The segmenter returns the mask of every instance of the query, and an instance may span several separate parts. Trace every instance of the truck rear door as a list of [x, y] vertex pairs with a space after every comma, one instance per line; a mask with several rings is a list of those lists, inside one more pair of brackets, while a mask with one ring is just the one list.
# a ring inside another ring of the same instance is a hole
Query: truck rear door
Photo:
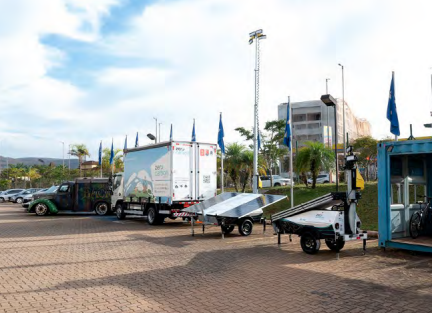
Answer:
[[216, 145], [199, 143], [196, 143], [196, 199], [202, 201], [210, 198], [216, 196], [216, 190], [217, 186], [216, 183], [217, 178], [216, 169], [217, 158], [216, 153]]
[[194, 164], [194, 151], [193, 147], [191, 143], [181, 142], [172, 142], [172, 201], [189, 201], [195, 198], [195, 189], [194, 182], [195, 178], [194, 175], [195, 171]]

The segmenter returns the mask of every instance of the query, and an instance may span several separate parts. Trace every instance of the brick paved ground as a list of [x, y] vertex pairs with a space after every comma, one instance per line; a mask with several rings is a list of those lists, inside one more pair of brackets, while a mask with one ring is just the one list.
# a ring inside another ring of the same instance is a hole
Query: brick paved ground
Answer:
[[259, 226], [250, 237], [239, 237], [236, 232], [221, 241], [218, 228], [209, 229], [205, 236], [191, 237], [187, 226], [177, 222], [151, 227], [143, 220], [128, 220], [120, 224], [114, 217], [76, 216], [66, 215], [41, 218], [26, 213], [18, 206], [1, 204], [0, 209], [0, 312], [252, 312], [413, 312], [432, 312], [432, 259], [425, 255], [413, 255], [400, 251], [382, 251], [374, 247], [377, 242], [369, 242], [368, 256], [361, 256], [361, 244], [348, 244], [341, 254], [339, 261], [335, 260], [335, 254], [323, 247], [318, 255], [308, 256], [301, 251], [297, 237], [291, 244], [284, 235], [284, 244], [278, 249], [276, 237], [269, 231], [264, 237]]

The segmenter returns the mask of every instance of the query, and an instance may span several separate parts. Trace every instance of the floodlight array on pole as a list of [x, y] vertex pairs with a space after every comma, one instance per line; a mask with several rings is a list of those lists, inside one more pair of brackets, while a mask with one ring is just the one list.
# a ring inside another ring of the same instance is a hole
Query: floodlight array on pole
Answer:
[[262, 29], [249, 33], [249, 44], [252, 44], [255, 40], [255, 95], [254, 114], [253, 143], [254, 141], [253, 160], [253, 193], [258, 193], [258, 137], [259, 125], [258, 114], [259, 92], [259, 67], [260, 69], [259, 43], [261, 39], [266, 39], [266, 35], [264, 35]]

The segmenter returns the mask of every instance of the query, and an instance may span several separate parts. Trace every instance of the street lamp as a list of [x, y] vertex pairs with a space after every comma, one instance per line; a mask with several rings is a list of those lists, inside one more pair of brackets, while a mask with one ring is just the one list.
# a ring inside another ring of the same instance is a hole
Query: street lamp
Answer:
[[345, 110], [344, 91], [344, 67], [341, 63], [337, 64], [341, 67], [342, 73], [342, 94], [343, 108], [342, 106], [343, 112], [343, 142], [344, 158], [346, 158], [346, 139], [345, 118]]
[[[327, 105], [327, 144], [329, 149], [330, 147], [330, 138], [329, 134], [330, 136], [329, 125], [329, 108]], [[331, 78], [326, 78], [326, 94], [328, 94], [328, 82], [330, 79]]]
[[338, 144], [337, 127], [337, 121], [336, 106], [337, 102], [330, 94], [326, 94], [321, 96], [321, 101], [328, 107], [334, 107], [334, 111], [335, 123], [334, 121], [335, 129], [335, 149], [336, 169], [336, 192], [338, 192], [338, 184], [339, 180], [338, 169], [338, 165], [337, 148]]
[[259, 90], [259, 70], [260, 66], [259, 49], [259, 43], [261, 39], [266, 39], [266, 35], [264, 35], [262, 29], [249, 33], [249, 44], [253, 43], [255, 38], [255, 93], [254, 116], [254, 127], [253, 129], [254, 133], [253, 142], [254, 140], [253, 161], [253, 193], [258, 193], [258, 112]]
[[155, 120], [156, 130], [155, 128], [156, 134], [155, 132], [156, 135], [154, 141], [155, 139], [155, 143], [157, 143], [158, 129], [157, 130], [158, 127], [157, 118], [154, 117], [153, 119]]
[[64, 143], [65, 145], [64, 141], [60, 141], [61, 144], [62, 142], [62, 157], [63, 155], [62, 164], [62, 173], [64, 177]]
[[160, 141], [161, 133], [160, 129], [160, 125], [162, 124], [160, 121], [159, 125], [158, 136], [159, 134], [158, 141], [159, 143]]
[[149, 133], [148, 135], [147, 133], [147, 137], [151, 140], [152, 140], [156, 141], [154, 142], [157, 143], [156, 136], [152, 135], [154, 134]]

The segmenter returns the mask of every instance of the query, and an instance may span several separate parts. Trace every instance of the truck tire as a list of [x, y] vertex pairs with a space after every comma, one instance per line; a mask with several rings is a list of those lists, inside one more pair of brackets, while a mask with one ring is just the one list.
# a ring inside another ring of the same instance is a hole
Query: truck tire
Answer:
[[157, 211], [154, 207], [150, 207], [147, 211], [147, 221], [149, 225], [157, 225], [158, 223], [158, 215]]
[[253, 222], [251, 219], [247, 218], [242, 220], [241, 220], [238, 226], [239, 232], [242, 236], [248, 236], [252, 233], [253, 227]]
[[306, 232], [301, 235], [300, 244], [301, 242], [301, 247], [304, 252], [308, 254], [315, 254], [319, 251], [320, 247], [320, 240], [316, 238], [314, 234], [310, 232]]
[[49, 209], [47, 205], [43, 203], [38, 203], [37, 205], [36, 203], [34, 210], [36, 215], [39, 216], [44, 216], [48, 215], [49, 211]]
[[96, 204], [95, 209], [95, 213], [100, 216], [104, 216], [109, 214], [110, 210], [109, 209], [109, 205], [105, 202], [100, 202]]
[[325, 242], [328, 248], [333, 251], [338, 252], [343, 249], [344, 245], [345, 245], [345, 241], [344, 241], [340, 239], [336, 240], [330, 239], [326, 239]]
[[124, 209], [122, 203], [118, 203], [115, 208], [116, 212], [116, 215], [119, 220], [121, 220], [125, 219], [126, 215], [124, 211]]

